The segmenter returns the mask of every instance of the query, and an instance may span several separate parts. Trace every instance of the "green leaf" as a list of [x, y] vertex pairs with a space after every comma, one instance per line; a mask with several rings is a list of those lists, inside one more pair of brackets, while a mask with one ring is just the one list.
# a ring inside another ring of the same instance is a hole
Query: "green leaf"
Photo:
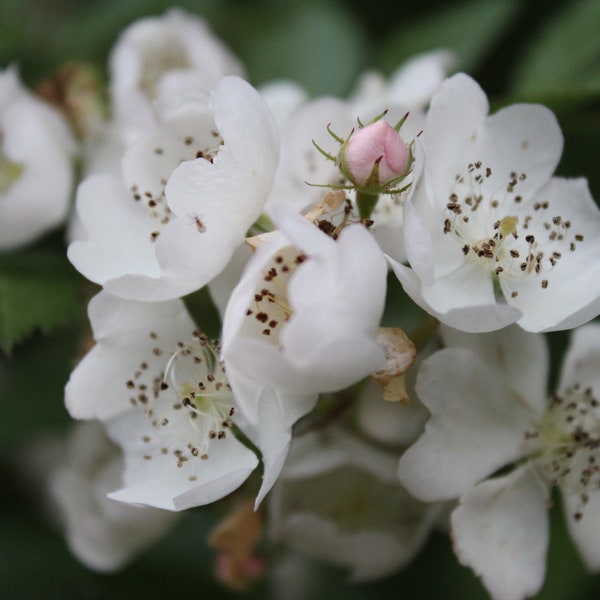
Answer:
[[[105, 65], [109, 52], [122, 30], [137, 20], [142, 18], [161, 15], [174, 6], [173, 2], [166, 0], [129, 0], [125, 2], [118, 0], [108, 0], [89, 3], [74, 4], [68, 19], [61, 24], [60, 33], [55, 39], [56, 44], [60, 47], [62, 55], [66, 57], [92, 60]], [[222, 0], [179, 0], [175, 6], [211, 20], [223, 13], [226, 2]]]
[[580, 95], [588, 97], [591, 95], [600, 96], [600, 37], [599, 33], [600, 13], [600, 3], [593, 0], [580, 0], [569, 5], [555, 16], [545, 27], [539, 37], [530, 46], [515, 74], [513, 92], [523, 97], [536, 97], [543, 94], [566, 95], [570, 97]]
[[341, 6], [313, 2], [295, 3], [291, 5], [279, 5], [273, 2], [267, 6], [256, 5], [250, 6], [236, 5], [237, 18], [232, 21], [230, 32], [224, 32], [225, 38], [243, 58], [252, 82], [256, 84], [270, 80], [283, 78], [296, 80], [312, 94], [334, 94], [341, 95], [347, 93], [360, 69], [364, 66], [366, 57], [366, 34], [358, 21]]
[[185, 305], [196, 326], [211, 339], [215, 339], [219, 337], [221, 332], [221, 319], [208, 290], [208, 285], [189, 295], [184, 298]]
[[478, 0], [465, 3], [440, 7], [434, 12], [412, 19], [403, 20], [402, 25], [386, 38], [379, 53], [381, 65], [386, 71], [391, 71], [409, 58], [419, 53], [440, 48], [452, 49], [456, 54], [458, 61], [457, 67], [462, 70], [472, 71], [482, 60], [490, 49], [512, 22], [519, 8], [518, 2], [514, 0]]
[[78, 277], [64, 257], [37, 250], [24, 253], [6, 254], [0, 256], [0, 348], [9, 354], [14, 345], [37, 330], [48, 333], [67, 323], [79, 309]]
[[61, 432], [71, 420], [64, 406], [64, 387], [70, 372], [76, 363], [76, 356], [82, 352], [82, 333], [84, 319], [82, 314], [74, 318], [73, 325], [50, 336], [36, 335], [25, 344], [9, 359], [0, 353], [0, 404], [5, 408], [0, 424], [0, 451], [9, 448], [18, 448], [27, 444], [37, 436], [46, 436], [53, 432]]

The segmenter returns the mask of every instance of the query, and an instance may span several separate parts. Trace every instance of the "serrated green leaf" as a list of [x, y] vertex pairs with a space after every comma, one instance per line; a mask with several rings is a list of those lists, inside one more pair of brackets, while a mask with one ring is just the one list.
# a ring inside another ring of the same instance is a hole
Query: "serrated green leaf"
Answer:
[[5, 255], [0, 256], [0, 348], [6, 353], [10, 352], [14, 345], [37, 330], [48, 333], [68, 322], [79, 308], [78, 287], [78, 278], [65, 258], [40, 251]]
[[402, 25], [385, 39], [378, 54], [382, 68], [390, 72], [407, 59], [419, 53], [439, 48], [446, 48], [455, 52], [458, 60], [457, 68], [470, 71], [478, 65], [488, 51], [504, 32], [515, 16], [520, 6], [515, 0], [477, 1], [444, 6], [426, 15], [413, 19], [408, 18], [402, 21]]
[[580, 0], [569, 5], [561, 11], [546, 25], [538, 39], [533, 41], [515, 73], [513, 92], [523, 97], [531, 97], [544, 94], [575, 96], [580, 94], [587, 97], [600, 95], [600, 37], [599, 33], [600, 15], [600, 3], [593, 0]]

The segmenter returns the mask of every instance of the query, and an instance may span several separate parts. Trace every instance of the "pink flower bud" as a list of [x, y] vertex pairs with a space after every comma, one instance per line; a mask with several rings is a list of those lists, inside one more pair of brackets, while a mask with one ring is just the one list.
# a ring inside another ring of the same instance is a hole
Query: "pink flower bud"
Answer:
[[354, 132], [340, 151], [340, 166], [343, 173], [356, 185], [360, 187], [381, 187], [407, 173], [409, 167], [410, 153], [399, 133], [386, 121], [381, 119]]

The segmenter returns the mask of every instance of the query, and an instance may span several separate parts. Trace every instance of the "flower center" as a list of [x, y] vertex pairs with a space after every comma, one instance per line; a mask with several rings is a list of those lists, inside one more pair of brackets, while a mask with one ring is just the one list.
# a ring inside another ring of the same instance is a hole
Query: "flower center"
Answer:
[[141, 70], [140, 79], [140, 87], [150, 99], [155, 99], [158, 93], [157, 88], [162, 77], [167, 73], [177, 70], [182, 70], [190, 68], [190, 64], [187, 58], [185, 50], [181, 45], [178, 40], [173, 37], [160, 43], [146, 47], [143, 52], [144, 58]]
[[22, 175], [24, 168], [22, 164], [10, 161], [0, 149], [0, 193], [7, 193], [13, 185]]
[[267, 337], [273, 344], [278, 344], [282, 326], [288, 321], [292, 314], [288, 301], [287, 286], [290, 277], [295, 270], [308, 257], [293, 246], [288, 246], [278, 251], [270, 262], [263, 268], [252, 303], [247, 309], [244, 327], [246, 332], [255, 337]]
[[489, 270], [511, 290], [511, 298], [519, 294], [514, 288], [525, 277], [534, 277], [545, 290], [548, 286], [547, 274], [556, 267], [565, 253], [575, 251], [578, 243], [583, 242], [583, 235], [571, 233], [571, 221], [552, 213], [549, 201], [528, 203], [519, 192], [519, 187], [527, 178], [525, 173], [511, 172], [506, 184], [491, 193], [485, 189], [486, 180], [492, 175], [492, 170], [479, 161], [468, 164], [466, 175], [456, 175], [455, 184], [444, 211], [443, 232], [454, 237], [460, 245], [466, 259], [477, 263]]
[[[583, 506], [587, 500], [587, 493], [600, 488], [600, 403], [595, 397], [591, 388], [581, 389], [581, 385], [577, 384], [566, 390], [562, 396], [554, 395], [551, 400], [549, 409], [534, 429], [526, 433], [526, 439], [535, 441], [530, 454], [536, 456], [536, 463], [553, 485], [559, 485], [565, 494], [580, 494]], [[581, 513], [576, 513], [576, 518], [581, 518]]]
[[[148, 363], [142, 363], [132, 379], [126, 382], [127, 388], [137, 394], [131, 398], [131, 404], [141, 407], [151, 427], [151, 433], [142, 436], [144, 460], [150, 460], [157, 454], [173, 457], [177, 467], [182, 468], [195, 459], [207, 460], [209, 456], [208, 450], [211, 442], [225, 439], [235, 413], [234, 400], [223, 366], [218, 359], [218, 348], [196, 331], [193, 342], [177, 342], [177, 349], [171, 356], [164, 371], [151, 378], [149, 386]], [[155, 356], [163, 355], [163, 351], [158, 346], [152, 350]], [[154, 340], [158, 336], [154, 333], [150, 333]]]

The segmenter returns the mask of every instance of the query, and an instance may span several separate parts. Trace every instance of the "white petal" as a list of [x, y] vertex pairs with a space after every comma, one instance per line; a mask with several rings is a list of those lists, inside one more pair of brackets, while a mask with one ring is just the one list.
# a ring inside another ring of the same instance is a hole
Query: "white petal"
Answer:
[[308, 94], [300, 84], [290, 80], [277, 80], [269, 82], [260, 86], [258, 90], [273, 114], [276, 121], [280, 129], [293, 112], [308, 100]]
[[[403, 289], [411, 298], [417, 304], [424, 310], [442, 322], [449, 326], [466, 332], [475, 333], [487, 332], [497, 330], [516, 322], [522, 314], [518, 309], [507, 304], [494, 303], [496, 304], [470, 306], [459, 308], [454, 308], [445, 313], [440, 312], [432, 307], [425, 298], [422, 286], [418, 276], [413, 270], [402, 265], [386, 255], [388, 262], [402, 285]], [[460, 294], [460, 289], [456, 292]]]
[[448, 79], [433, 99], [425, 128], [424, 140], [427, 156], [426, 169], [430, 194], [437, 201], [445, 204], [457, 174], [465, 174], [468, 163], [478, 161], [491, 168], [491, 174], [481, 185], [481, 192], [487, 197], [508, 183], [511, 172], [526, 173], [527, 179], [520, 183], [519, 191], [524, 197], [528, 197], [546, 183], [554, 171], [562, 152], [562, 135], [556, 119], [550, 110], [540, 105], [512, 105], [487, 118], [488, 109], [486, 96], [475, 82], [462, 73]]
[[[385, 362], [385, 355], [381, 347], [374, 342], [370, 342], [361, 336], [352, 337], [350, 333], [345, 337], [338, 337], [327, 344], [322, 344], [301, 362], [290, 362], [285, 355], [272, 345], [250, 338], [241, 338], [227, 351], [227, 360], [249, 374], [258, 381], [262, 381], [293, 394], [309, 393], [323, 393], [329, 391], [337, 391], [361, 379], [382, 367]], [[328, 319], [322, 319], [325, 324]]]
[[[464, 74], [460, 73], [448, 79], [443, 83], [438, 93], [433, 96], [427, 118], [423, 142], [427, 152], [426, 177], [433, 170], [431, 178], [427, 177], [429, 196], [445, 203], [457, 172], [454, 161], [464, 155], [464, 149], [488, 113], [489, 106], [485, 93], [474, 80]], [[461, 166], [461, 171], [466, 168], [466, 164]], [[470, 158], [466, 161], [478, 159]]]
[[520, 397], [524, 404], [529, 405], [535, 414], [540, 415], [546, 410], [547, 404], [546, 390], [549, 365], [549, 355], [545, 337], [540, 334], [528, 333], [514, 325], [494, 332], [474, 335], [443, 326], [439, 329], [446, 347], [467, 348], [476, 353], [496, 376], [499, 381], [503, 381], [516, 397]]
[[429, 501], [451, 499], [459, 496], [489, 474], [520, 456], [521, 444], [532, 413], [508, 391], [477, 355], [468, 350], [451, 348], [440, 351], [425, 361], [419, 371], [416, 388], [419, 398], [432, 414], [423, 434], [415, 444], [408, 449], [400, 460], [399, 475], [402, 482], [416, 497]]
[[[410, 399], [408, 406], [404, 406], [399, 402], [390, 402], [383, 399], [381, 386], [370, 379], [364, 384], [359, 395], [356, 409], [357, 423], [360, 429], [373, 439], [398, 447], [406, 447], [414, 443], [423, 430], [429, 414], [410, 388], [410, 382], [407, 386]], [[416, 368], [412, 367], [411, 372]]]
[[337, 155], [338, 145], [327, 132], [327, 125], [331, 124], [331, 130], [341, 137], [347, 137], [355, 123], [354, 117], [345, 103], [339, 99], [329, 98], [322, 98], [300, 105], [281, 126], [282, 135], [281, 159], [276, 179], [268, 204], [283, 203], [300, 210], [324, 197], [324, 189], [317, 187], [309, 187], [307, 183], [322, 185], [339, 182], [339, 171], [333, 162], [326, 160], [313, 145], [312, 140], [330, 154]]
[[212, 88], [224, 75], [243, 75], [243, 68], [236, 58], [210, 30], [203, 19], [179, 9], [171, 9], [161, 16], [139, 19], [123, 31], [112, 50], [109, 61], [111, 80], [111, 99], [116, 117], [134, 133], [142, 130], [154, 121], [151, 102], [156, 96], [177, 95], [201, 88]]
[[[220, 81], [213, 93], [212, 102], [215, 122], [224, 143], [215, 157], [213, 164], [201, 159], [182, 164], [174, 173], [167, 187], [167, 196], [170, 208], [177, 214], [216, 210], [221, 202], [226, 201], [230, 210], [225, 216], [237, 223], [253, 222], [260, 213], [271, 186], [278, 159], [279, 137], [274, 120], [268, 108], [256, 90], [247, 83], [237, 77], [226, 77]], [[199, 191], [203, 196], [198, 198]]]
[[507, 107], [488, 117], [479, 133], [479, 137], [475, 144], [477, 160], [481, 160], [484, 165], [489, 165], [493, 173], [482, 183], [482, 193], [490, 197], [509, 182], [511, 172], [526, 173], [526, 178], [518, 184], [519, 193], [525, 198], [531, 198], [551, 177], [560, 159], [563, 145], [563, 137], [554, 113], [544, 106], [529, 104], [516, 104]]
[[454, 271], [439, 278], [430, 286], [422, 286], [423, 297], [434, 310], [443, 314], [453, 310], [474, 306], [488, 305], [492, 307], [496, 304], [491, 273], [476, 263], [466, 262]]
[[[383, 351], [376, 342], [377, 328], [384, 305], [386, 282], [386, 262], [371, 234], [361, 226], [352, 226], [343, 231], [337, 242], [288, 207], [281, 205], [273, 209], [273, 216], [282, 233], [260, 249], [250, 262], [240, 282], [232, 294], [224, 318], [222, 353], [227, 363], [249, 378], [294, 394], [308, 394], [342, 389], [381, 367], [385, 359]], [[269, 264], [277, 250], [290, 245], [290, 240], [309, 257], [293, 271], [282, 301], [290, 305], [292, 317], [283, 325], [278, 344], [244, 327], [246, 312], [253, 302], [263, 276], [262, 269]]]
[[153, 453], [151, 459], [144, 459], [149, 450], [141, 439], [145, 431], [152, 428], [142, 411], [130, 411], [107, 422], [107, 430], [112, 439], [123, 447], [126, 464], [123, 476], [124, 487], [110, 494], [110, 498], [124, 502], [152, 506], [168, 510], [177, 511], [213, 502], [227, 495], [239, 487], [247, 478], [258, 464], [258, 460], [253, 452], [237, 441], [233, 435], [228, 435], [225, 439], [211, 442], [208, 449], [208, 459], [204, 460], [198, 459], [186, 462], [181, 468], [177, 467], [176, 461], [172, 454]]
[[[435, 280], [435, 269], [434, 246], [431, 236], [433, 236], [426, 225], [428, 215], [422, 215], [426, 218], [424, 220], [417, 209], [414, 206], [412, 202], [406, 202], [404, 206], [404, 235], [407, 259], [410, 264], [412, 269], [417, 273], [422, 285], [431, 285]], [[426, 199], [420, 203], [431, 212]]]
[[[356, 339], [354, 347], [346, 347], [344, 354], [356, 352], [369, 356], [384, 305], [386, 284], [386, 267], [384, 258], [372, 236], [360, 226], [346, 228], [332, 247], [319, 249], [317, 244], [308, 244], [306, 240], [294, 240], [297, 246], [316, 257], [307, 261], [295, 272], [288, 286], [289, 300], [294, 313], [282, 334], [282, 341], [290, 361], [300, 365], [311, 352], [320, 353], [324, 359], [328, 340], [347, 340], [349, 344]], [[361, 338], [365, 338], [365, 344], [370, 346], [369, 351], [361, 349]], [[360, 286], [360, 293], [355, 294], [356, 286]], [[343, 368], [344, 358], [338, 365]], [[317, 292], [314, 286], [319, 281]], [[323, 343], [323, 349], [318, 347]]]
[[455, 62], [456, 58], [453, 53], [447, 50], [434, 50], [413, 57], [404, 63], [391, 75], [389, 83], [389, 96], [392, 101], [402, 103], [412, 108], [423, 107], [429, 103], [433, 94], [439, 89]]
[[[309, 554], [352, 569], [352, 580], [371, 579], [386, 575], [406, 564], [423, 544], [439, 511], [439, 506], [426, 505], [416, 500], [399, 485], [395, 473], [396, 456], [372, 447], [347, 432], [335, 428], [302, 440], [300, 450], [295, 443], [294, 453], [300, 452], [301, 456], [292, 458], [293, 475], [289, 477], [287, 467], [273, 498], [274, 522], [279, 534], [284, 536], [291, 546], [303, 549]], [[319, 463], [319, 457], [323, 457], [325, 465]]]
[[[122, 300], [101, 291], [89, 304], [89, 316], [97, 343], [73, 371], [65, 389], [65, 400], [67, 408], [74, 418], [103, 420], [131, 409], [130, 397], [137, 393], [128, 389], [127, 384], [140, 369], [140, 364], [145, 361], [147, 368], [140, 378], [152, 390], [152, 377], [164, 371], [168, 355], [156, 355], [152, 349], [158, 345], [174, 346], [169, 351], [175, 351], [177, 341], [190, 339], [195, 327], [180, 300], [166, 303], [141, 303]], [[156, 335], [156, 340], [150, 337], [151, 331]]]
[[[588, 569], [593, 572], [600, 570], [600, 491], [594, 491], [587, 494], [588, 500], [583, 506], [579, 495], [563, 496], [564, 509], [569, 531]], [[578, 519], [574, 518], [576, 514], [583, 515]]]
[[107, 498], [107, 494], [120, 484], [122, 464], [117, 448], [107, 440], [98, 422], [78, 423], [69, 437], [66, 460], [50, 474], [51, 491], [63, 518], [68, 545], [77, 558], [87, 566], [98, 571], [111, 572], [123, 567], [133, 555], [159, 538], [175, 523], [175, 517], [172, 513], [146, 508], [127, 506]]
[[600, 323], [594, 322], [581, 327], [572, 332], [569, 348], [564, 358], [560, 381], [559, 390], [563, 390], [578, 383], [582, 388], [592, 387], [597, 397], [600, 393], [600, 371], [598, 367], [600, 363]]
[[287, 238], [281, 234], [276, 234], [269, 241], [257, 250], [252, 258], [248, 263], [237, 285], [232, 292], [224, 314], [222, 337], [222, 355], [226, 356], [239, 331], [242, 327], [249, 304], [254, 295], [258, 279], [263, 268], [269, 263], [276, 252], [289, 245]]
[[[565, 242], [559, 261], [552, 269], [544, 268], [539, 276], [525, 278], [511, 287], [519, 293], [514, 300], [505, 289], [507, 301], [521, 309], [524, 315], [518, 322], [520, 326], [529, 331], [551, 331], [574, 328], [597, 316], [600, 311], [600, 238], [600, 212], [589, 192], [586, 180], [554, 178], [536, 196], [541, 200], [548, 201], [553, 215], [558, 215], [562, 220], [571, 222], [571, 227], [565, 231], [565, 236], [573, 239], [576, 251], [569, 251], [569, 242]], [[573, 235], [583, 235], [583, 242], [574, 241]], [[541, 280], [547, 280], [547, 287], [542, 288]]]
[[351, 580], [357, 582], [381, 578], [392, 573], [412, 558], [418, 549], [418, 545], [408, 545], [405, 540], [396, 539], [392, 534], [370, 530], [355, 532], [348, 532], [338, 529], [335, 523], [310, 513], [295, 513], [286, 519], [282, 527], [282, 534], [293, 546], [302, 550], [310, 555], [351, 569]]
[[[291, 427], [298, 418], [313, 409], [317, 399], [316, 395], [291, 396], [277, 393], [273, 388], [262, 393], [259, 402], [259, 424], [254, 435], [262, 454], [264, 469], [262, 484], [255, 502], [255, 508], [257, 508], [278, 478], [287, 456], [291, 439]], [[251, 431], [247, 432], [252, 435]]]
[[[5, 88], [3, 101], [9, 100], [0, 110], [0, 128], [2, 135], [0, 142], [0, 152], [8, 160], [23, 169], [9, 187], [0, 191], [0, 250], [16, 247], [32, 241], [61, 223], [67, 215], [73, 182], [72, 156], [74, 152], [74, 142], [65, 123], [55, 110], [30, 96], [24, 89], [15, 90], [16, 97], [12, 97]], [[0, 73], [0, 78], [15, 79], [14, 84], [20, 88], [14, 71]]]
[[538, 592], [542, 585], [545, 573], [545, 559], [548, 542], [547, 492], [533, 476], [525, 465], [508, 476], [485, 481], [463, 496], [459, 506], [451, 515], [454, 548], [462, 564], [469, 566], [479, 575], [494, 600], [521, 600]]
[[230, 298], [233, 290], [240, 280], [243, 272], [252, 254], [252, 250], [248, 244], [242, 244], [234, 253], [228, 264], [222, 272], [209, 283], [209, 290], [211, 298], [218, 311], [222, 320], [224, 315], [225, 309]]
[[103, 285], [109, 280], [127, 273], [140, 273], [151, 276], [157, 276], [158, 272], [153, 245], [150, 241], [150, 235], [154, 227], [152, 221], [148, 219], [143, 207], [135, 203], [121, 181], [114, 177], [106, 175], [95, 175], [88, 178], [79, 186], [76, 208], [82, 225], [88, 237], [71, 243], [68, 249], [68, 257], [77, 270], [93, 282]]

